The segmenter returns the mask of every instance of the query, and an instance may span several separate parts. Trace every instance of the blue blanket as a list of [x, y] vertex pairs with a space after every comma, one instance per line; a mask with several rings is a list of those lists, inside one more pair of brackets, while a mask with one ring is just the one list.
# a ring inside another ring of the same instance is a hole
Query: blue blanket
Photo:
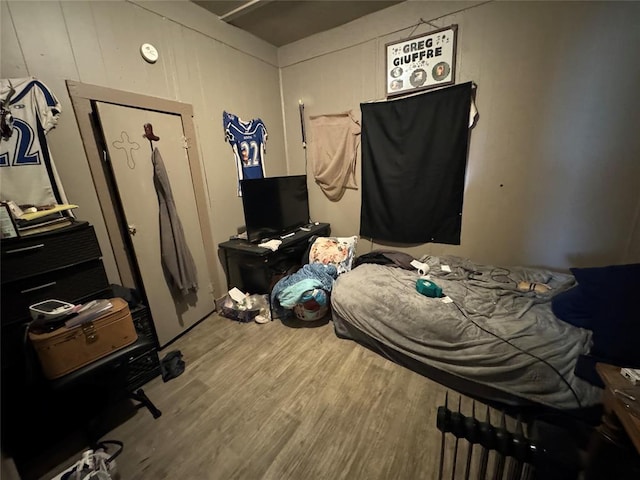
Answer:
[[[277, 282], [272, 291], [271, 296], [272, 307], [278, 315], [283, 313], [283, 307], [292, 308], [298, 301], [304, 292], [313, 288], [320, 288], [330, 293], [332, 289], [334, 281], [337, 277], [337, 270], [335, 266], [316, 263], [305, 265], [298, 271], [281, 279]], [[302, 288], [296, 288], [299, 282]]]

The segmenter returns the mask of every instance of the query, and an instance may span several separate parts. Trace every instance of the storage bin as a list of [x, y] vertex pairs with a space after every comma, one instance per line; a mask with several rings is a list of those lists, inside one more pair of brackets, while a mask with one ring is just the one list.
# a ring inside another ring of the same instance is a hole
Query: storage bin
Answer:
[[220, 314], [225, 317], [233, 320], [245, 323], [253, 321], [260, 312], [267, 313], [269, 308], [268, 295], [249, 295], [242, 304], [235, 302], [228, 294], [223, 301], [221, 306], [221, 310]]

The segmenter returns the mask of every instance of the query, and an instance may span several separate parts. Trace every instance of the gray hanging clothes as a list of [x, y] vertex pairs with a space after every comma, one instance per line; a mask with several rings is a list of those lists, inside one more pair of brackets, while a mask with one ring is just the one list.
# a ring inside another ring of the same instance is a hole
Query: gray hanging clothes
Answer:
[[177, 211], [173, 197], [169, 180], [159, 149], [154, 148], [152, 155], [152, 161], [154, 168], [154, 185], [157, 193], [159, 205], [159, 217], [161, 248], [161, 258], [163, 266], [170, 276], [176, 289], [185, 295], [191, 290], [198, 290], [196, 266], [187, 244], [182, 226]]

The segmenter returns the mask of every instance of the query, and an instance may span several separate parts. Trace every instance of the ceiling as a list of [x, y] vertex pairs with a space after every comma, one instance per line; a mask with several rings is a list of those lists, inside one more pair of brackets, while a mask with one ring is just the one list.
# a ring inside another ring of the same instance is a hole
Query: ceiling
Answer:
[[217, 15], [224, 21], [256, 36], [277, 47], [291, 43], [306, 37], [344, 24], [361, 17], [396, 4], [402, 1], [368, 1], [364, 0], [348, 1], [320, 1], [258, 0], [231, 0], [223, 1], [191, 0], [200, 6]]

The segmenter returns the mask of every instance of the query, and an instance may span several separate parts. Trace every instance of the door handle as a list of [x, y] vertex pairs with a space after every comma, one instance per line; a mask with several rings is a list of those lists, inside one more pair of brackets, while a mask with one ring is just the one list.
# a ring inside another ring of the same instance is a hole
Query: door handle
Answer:
[[128, 225], [128, 231], [130, 235], [135, 236], [137, 232], [137, 229], [135, 225]]

